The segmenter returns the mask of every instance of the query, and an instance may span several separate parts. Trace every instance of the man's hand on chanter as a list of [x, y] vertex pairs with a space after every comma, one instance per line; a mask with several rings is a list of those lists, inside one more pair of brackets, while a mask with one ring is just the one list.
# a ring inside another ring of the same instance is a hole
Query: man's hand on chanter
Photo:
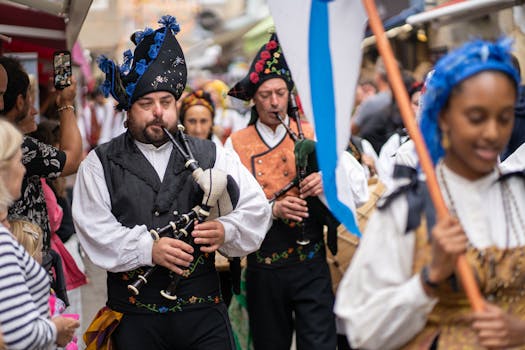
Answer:
[[164, 237], [153, 244], [152, 253], [152, 259], [154, 264], [163, 266], [176, 273], [182, 275], [184, 271], [181, 267], [188, 267], [193, 260], [193, 256], [192, 255], [194, 251], [193, 247], [187, 243], [177, 239], [166, 237]]
[[275, 201], [272, 211], [273, 216], [283, 219], [287, 219], [292, 220], [299, 222], [303, 221], [303, 219], [308, 217], [308, 213], [307, 202], [300, 198], [293, 196], [287, 196], [280, 200]]
[[215, 251], [221, 247], [225, 240], [225, 232], [224, 227], [222, 223], [216, 220], [204, 222], [196, 225], [192, 233], [195, 243], [201, 245], [200, 250], [205, 253], [210, 253]]
[[318, 171], [309, 175], [304, 179], [303, 179], [299, 185], [300, 193], [300, 198], [314, 197], [319, 195], [323, 193], [323, 187], [321, 174]]

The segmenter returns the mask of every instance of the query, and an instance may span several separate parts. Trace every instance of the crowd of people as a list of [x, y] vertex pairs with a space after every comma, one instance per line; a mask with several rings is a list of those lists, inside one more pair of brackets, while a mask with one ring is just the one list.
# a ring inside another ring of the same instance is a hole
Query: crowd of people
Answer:
[[[336, 184], [325, 183], [316, 163], [315, 132], [297, 105], [293, 77], [275, 33], [258, 51], [245, 77], [231, 86], [214, 79], [188, 90], [186, 60], [176, 37], [181, 28], [173, 16], [163, 16], [158, 29], [137, 32], [131, 36], [134, 46], [121, 66], [103, 56], [97, 62], [105, 77], [100, 89], [81, 99], [83, 105], [75, 107], [76, 81], [64, 89], [49, 92], [41, 112], [48, 118], [35, 122], [34, 92], [27, 74], [15, 58], [0, 57], [0, 349], [77, 349], [84, 342], [88, 349], [290, 349], [294, 340], [296, 349], [478, 349], [525, 348], [525, 260], [525, 135], [522, 124], [525, 96], [518, 63], [509, 40], [469, 42], [441, 58], [421, 83], [405, 73], [405, 84], [450, 214], [437, 218], [412, 141], [403, 126], [381, 59], [377, 62], [373, 79], [365, 77], [359, 82], [351, 124], [352, 136], [337, 168], [339, 198], [358, 218], [360, 208], [373, 208], [360, 225], [364, 233], [354, 256], [348, 256], [348, 269], [335, 289], [326, 251], [334, 255], [345, 248], [340, 239], [349, 234], [329, 210], [322, 188]], [[89, 259], [107, 272], [107, 299], [83, 335], [79, 334], [80, 288], [88, 282], [76, 253], [67, 245], [77, 241]], [[455, 261], [464, 254], [485, 300], [483, 311], [472, 312], [455, 271]], [[233, 98], [251, 107], [243, 114], [230, 107]], [[65, 176], [76, 174], [73, 188], [68, 191]]]

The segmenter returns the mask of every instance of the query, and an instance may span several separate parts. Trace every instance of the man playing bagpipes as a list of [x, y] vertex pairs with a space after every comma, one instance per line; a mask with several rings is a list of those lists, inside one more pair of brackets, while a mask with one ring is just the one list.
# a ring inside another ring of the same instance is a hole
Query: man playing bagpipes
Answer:
[[233, 152], [216, 148], [212, 142], [185, 136], [177, 127], [176, 102], [185, 87], [187, 70], [183, 53], [175, 37], [180, 28], [174, 17], [164, 16], [159, 22], [163, 26], [155, 31], [148, 28], [133, 35], [132, 40], [136, 46], [134, 53], [126, 52], [124, 63], [120, 67], [102, 56], [98, 64], [107, 76], [103, 86], [118, 102], [117, 109], [127, 111], [127, 132], [91, 151], [80, 167], [74, 192], [73, 214], [80, 240], [90, 259], [108, 272], [107, 282], [108, 296], [107, 307], [101, 310], [84, 336], [89, 349], [234, 349], [226, 308], [220, 294], [219, 281], [214, 265], [214, 252], [219, 249], [226, 256], [243, 256], [258, 249], [270, 223], [270, 207], [258, 185]]
[[[332, 291], [323, 238], [323, 225], [329, 226], [329, 246], [335, 243], [335, 233], [338, 223], [318, 198], [323, 195], [321, 174], [315, 169], [314, 142], [314, 132], [310, 125], [288, 116], [289, 98], [294, 84], [277, 38], [274, 34], [268, 43], [264, 45], [256, 56], [246, 77], [230, 90], [229, 95], [246, 101], [253, 100], [252, 119], [248, 127], [233, 134], [226, 143], [226, 147], [233, 148], [239, 155], [243, 164], [249, 169], [272, 204], [273, 223], [260, 249], [249, 255], [246, 279], [247, 303], [251, 330], [255, 349], [290, 349], [292, 334], [296, 330], [297, 349], [336, 349], [336, 333], [333, 311], [334, 296]], [[357, 182], [361, 181], [366, 189], [366, 181], [362, 167], [353, 159], [345, 165], [344, 181], [350, 178], [352, 169], [357, 169]], [[351, 185], [346, 183], [348, 191], [341, 195], [355, 209], [351, 196]]]

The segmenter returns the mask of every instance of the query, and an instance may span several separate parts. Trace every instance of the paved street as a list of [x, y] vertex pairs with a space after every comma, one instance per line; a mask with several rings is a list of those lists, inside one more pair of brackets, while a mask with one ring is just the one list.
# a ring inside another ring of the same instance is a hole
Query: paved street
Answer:
[[79, 334], [79, 349], [85, 349], [85, 345], [81, 339], [82, 335], [93, 319], [98, 310], [105, 304], [107, 296], [106, 283], [106, 273], [102, 270], [94, 265], [86, 256], [84, 262], [87, 276], [89, 280], [88, 284], [82, 287], [82, 303], [81, 326], [81, 330], [76, 334]]

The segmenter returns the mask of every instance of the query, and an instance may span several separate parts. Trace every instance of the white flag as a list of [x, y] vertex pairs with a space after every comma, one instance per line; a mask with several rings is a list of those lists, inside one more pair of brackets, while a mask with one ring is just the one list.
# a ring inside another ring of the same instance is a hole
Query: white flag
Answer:
[[[361, 46], [367, 17], [360, 0], [268, 0], [270, 8], [275, 24], [278, 37], [298, 91], [305, 114], [314, 127], [317, 139], [316, 149], [319, 167], [323, 175], [324, 190], [330, 210], [351, 233], [359, 234], [353, 213], [338, 199], [337, 192], [336, 169], [341, 152], [345, 151], [350, 138], [350, 120], [362, 57]], [[350, 191], [350, 189], [340, 189], [340, 191]]]

